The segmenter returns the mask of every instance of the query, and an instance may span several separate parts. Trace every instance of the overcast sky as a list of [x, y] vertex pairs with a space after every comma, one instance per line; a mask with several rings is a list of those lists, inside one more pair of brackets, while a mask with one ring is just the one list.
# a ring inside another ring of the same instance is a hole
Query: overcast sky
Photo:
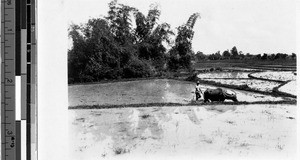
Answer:
[[[231, 49], [235, 45], [239, 51], [252, 54], [263, 53], [276, 53], [281, 52], [289, 54], [296, 51], [296, 0], [119, 0], [120, 3], [126, 4], [135, 7], [146, 15], [151, 3], [158, 3], [161, 11], [160, 22], [168, 22], [173, 29], [186, 22], [190, 15], [196, 12], [200, 13], [201, 18], [197, 20], [194, 29], [195, 33], [193, 41], [193, 51], [201, 51], [206, 54], [210, 54], [220, 50], [222, 52], [227, 49]], [[112, 0], [68, 0], [65, 4], [66, 7], [68, 23], [72, 22], [76, 24], [87, 22], [88, 18], [95, 17], [106, 16], [108, 11], [108, 3]]]

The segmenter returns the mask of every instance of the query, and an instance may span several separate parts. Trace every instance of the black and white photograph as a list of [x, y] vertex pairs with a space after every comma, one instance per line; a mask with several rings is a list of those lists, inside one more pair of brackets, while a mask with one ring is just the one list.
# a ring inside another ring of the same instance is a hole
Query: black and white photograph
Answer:
[[62, 1], [67, 25], [67, 34], [51, 33], [68, 40], [64, 44], [67, 49], [63, 54], [67, 56], [67, 79], [68, 101], [66, 122], [68, 133], [67, 137], [68, 155], [70, 160], [133, 159], [188, 159], [265, 159], [292, 160], [297, 159], [297, 95], [297, 73], [296, 0], [290, 0], [138, 0], [73, 0], [71, 1]]

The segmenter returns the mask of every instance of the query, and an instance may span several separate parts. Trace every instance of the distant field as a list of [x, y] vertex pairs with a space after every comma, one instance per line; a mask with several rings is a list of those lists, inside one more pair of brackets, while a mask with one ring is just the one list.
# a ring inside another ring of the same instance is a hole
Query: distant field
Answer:
[[222, 68], [226, 68], [239, 67], [253, 69], [275, 70], [290, 71], [296, 71], [297, 66], [296, 61], [292, 60], [280, 61], [267, 61], [255, 60], [257, 61], [251, 60], [207, 60], [205, 61], [201, 61], [197, 62], [194, 64], [194, 68], [197, 70], [214, 68], [218, 67]]

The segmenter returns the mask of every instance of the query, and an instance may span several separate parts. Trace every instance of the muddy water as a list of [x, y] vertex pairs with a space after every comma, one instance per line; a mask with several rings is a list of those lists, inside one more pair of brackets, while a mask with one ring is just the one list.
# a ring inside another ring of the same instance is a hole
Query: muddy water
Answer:
[[210, 106], [162, 107], [133, 108], [90, 110], [69, 110], [69, 125], [70, 159], [75, 160], [84, 159], [88, 160], [101, 159], [137, 159], [141, 158], [146, 159], [172, 159], [180, 157], [180, 159], [194, 158], [197, 159], [200, 157], [210, 159], [220, 155], [221, 160], [225, 156], [240, 158], [259, 158], [255, 156], [265, 156], [269, 159], [291, 159], [296, 152], [296, 107], [292, 105], [241, 105], [237, 106], [227, 105], [219, 105], [215, 106], [209, 105]]
[[[194, 83], [181, 81], [172, 80], [164, 79], [159, 79], [155, 80], [151, 80], [131, 81], [127, 82], [107, 83], [101, 84], [79, 85], [75, 85], [69, 86], [69, 106], [86, 105], [94, 105], [117, 104], [115, 105], [124, 104], [129, 104], [152, 103], [163, 103], [167, 102], [178, 103], [188, 103], [195, 98], [193, 91], [194, 91]], [[256, 94], [251, 92], [241, 91], [235, 90], [239, 101], [245, 101], [249, 102], [260, 101], [277, 101], [282, 100], [282, 98], [269, 96], [260, 94]], [[217, 88], [209, 85], [201, 85], [202, 92], [208, 88]]]
[[291, 94], [296, 96], [297, 94], [297, 85], [296, 80], [292, 80], [294, 81], [291, 81], [284, 85], [279, 88], [279, 91]]
[[210, 73], [202, 73], [198, 74], [198, 78], [202, 78], [200, 79], [207, 78], [249, 78], [248, 75], [251, 72], [214, 72]]
[[235, 67], [227, 67], [223, 70], [225, 71], [228, 70], [241, 71], [241, 72], [244, 71], [250, 72], [261, 71], [261, 69], [253, 69], [249, 68]]
[[151, 80], [133, 81], [125, 82], [109, 83], [101, 84], [85, 85], [69, 86], [69, 105], [72, 106], [86, 104], [88, 105], [93, 104], [101, 104], [99, 105], [108, 104], [124, 104], [145, 103], [149, 103], [172, 102], [177, 103], [183, 102], [186, 100], [190, 100], [194, 97], [191, 91], [194, 91], [192, 83], [187, 82], [183, 82], [172, 80], [167, 80], [162, 79], [158, 80]]
[[294, 72], [288, 71], [281, 71], [283, 72], [277, 71], [265, 71], [267, 72], [263, 72], [253, 73], [252, 76], [260, 78], [268, 79], [273, 80], [277, 80], [286, 81], [291, 80], [296, 81], [297, 77], [298, 76], [294, 75]]
[[251, 79], [217, 79], [212, 78], [212, 79], [207, 78], [207, 79], [204, 80], [220, 83], [223, 84], [233, 85], [237, 86], [246, 85], [250, 88], [255, 90], [267, 92], [272, 92], [273, 90], [273, 88], [278, 87], [281, 83], [276, 82], [272, 82], [263, 80]]

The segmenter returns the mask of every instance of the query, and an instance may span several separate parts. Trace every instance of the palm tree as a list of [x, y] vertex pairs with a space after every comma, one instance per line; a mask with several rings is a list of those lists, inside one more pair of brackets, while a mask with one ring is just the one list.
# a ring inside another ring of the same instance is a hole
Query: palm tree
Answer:
[[148, 13], [146, 17], [143, 13], [142, 14], [139, 10], [134, 13], [136, 22], [135, 34], [137, 46], [139, 51], [138, 53], [140, 58], [142, 58], [146, 60], [151, 60], [156, 68], [161, 68], [165, 63], [165, 53], [166, 49], [162, 42], [166, 42], [170, 46], [171, 42], [170, 36], [175, 34], [171, 31], [169, 23], [166, 23], [158, 24], [159, 17], [161, 13], [156, 4], [152, 4]]
[[[196, 21], [200, 16], [200, 14], [199, 13], [195, 13], [191, 15], [188, 20], [187, 23], [182, 25], [177, 28], [177, 35], [175, 41], [175, 45], [170, 51], [170, 59], [169, 66], [174, 70], [178, 69], [178, 67], [181, 67], [189, 69], [191, 68], [191, 64], [192, 50], [191, 45], [192, 47], [192, 41], [194, 34], [193, 28], [196, 22]], [[177, 66], [176, 64], [177, 62]]]

